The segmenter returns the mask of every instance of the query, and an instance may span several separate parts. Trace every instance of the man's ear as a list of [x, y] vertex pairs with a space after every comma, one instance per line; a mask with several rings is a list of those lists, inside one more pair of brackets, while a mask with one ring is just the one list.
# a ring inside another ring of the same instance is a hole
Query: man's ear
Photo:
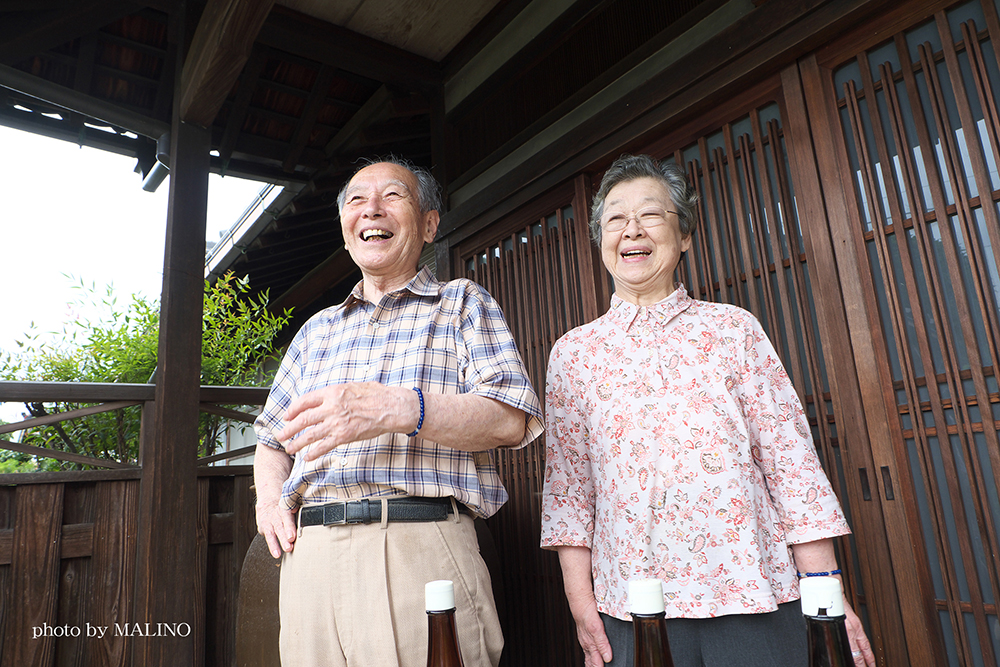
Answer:
[[424, 243], [432, 243], [436, 236], [440, 220], [440, 216], [437, 210], [433, 210], [425, 214], [423, 237]]

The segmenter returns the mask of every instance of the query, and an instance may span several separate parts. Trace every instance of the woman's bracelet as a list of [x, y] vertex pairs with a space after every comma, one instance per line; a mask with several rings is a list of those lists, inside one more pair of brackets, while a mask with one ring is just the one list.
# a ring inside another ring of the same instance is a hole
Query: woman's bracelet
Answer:
[[797, 573], [798, 578], [828, 576], [837, 575], [842, 573], [842, 569], [836, 569], [831, 571], [825, 572], [801, 572]]
[[415, 430], [411, 433], [407, 434], [408, 437], [415, 437], [420, 431], [424, 421], [425, 411], [424, 398], [421, 389], [414, 387], [413, 390], [417, 393], [419, 400], [420, 413], [418, 423]]

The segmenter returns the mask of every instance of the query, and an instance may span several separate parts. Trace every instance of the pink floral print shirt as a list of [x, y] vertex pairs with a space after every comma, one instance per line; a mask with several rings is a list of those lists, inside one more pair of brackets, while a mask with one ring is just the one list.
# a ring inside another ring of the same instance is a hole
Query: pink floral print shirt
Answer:
[[844, 515], [816, 455], [801, 403], [771, 344], [754, 315], [735, 306], [691, 300], [682, 286], [661, 303], [643, 308], [614, 296], [608, 314], [569, 332], [556, 342], [548, 363], [545, 411], [547, 458], [542, 504], [542, 547], [581, 546], [592, 549], [592, 576], [599, 611], [628, 620], [627, 584], [632, 578], [658, 578], [663, 582], [667, 616], [693, 618], [775, 611], [778, 604], [798, 599], [796, 572], [789, 545], [850, 533]]

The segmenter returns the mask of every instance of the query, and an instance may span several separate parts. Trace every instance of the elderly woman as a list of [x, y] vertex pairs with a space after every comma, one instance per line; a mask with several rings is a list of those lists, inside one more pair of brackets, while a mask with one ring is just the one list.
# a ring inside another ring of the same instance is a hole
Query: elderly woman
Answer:
[[[798, 577], [826, 573], [839, 575], [831, 539], [850, 530], [815, 453], [806, 416], [774, 349], [754, 316], [738, 307], [693, 300], [672, 278], [681, 256], [690, 246], [698, 202], [682, 170], [672, 164], [658, 164], [647, 156], [623, 156], [606, 173], [592, 207], [592, 233], [616, 288], [607, 314], [557, 340], [549, 360], [546, 394], [547, 466], [543, 493], [542, 547], [558, 550], [567, 597], [588, 667], [606, 664], [631, 667], [633, 644], [626, 585], [633, 578], [657, 578], [663, 583], [669, 640], [676, 666], [757, 665], [806, 665], [807, 637], [799, 603]], [[875, 662], [860, 622], [845, 600], [851, 644], [857, 666]]]

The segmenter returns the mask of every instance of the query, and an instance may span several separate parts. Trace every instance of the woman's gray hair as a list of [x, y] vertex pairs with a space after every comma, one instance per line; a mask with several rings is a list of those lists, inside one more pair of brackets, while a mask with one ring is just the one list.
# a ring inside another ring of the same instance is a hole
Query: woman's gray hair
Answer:
[[365, 159], [350, 176], [340, 191], [337, 198], [338, 210], [343, 210], [346, 199], [346, 192], [349, 185], [354, 176], [363, 169], [376, 164], [385, 163], [393, 164], [409, 170], [416, 178], [418, 185], [417, 198], [421, 213], [426, 213], [430, 211], [441, 211], [442, 206], [441, 193], [441, 187], [428, 169], [417, 166], [408, 160], [391, 155], [383, 158], [377, 158]]
[[616, 160], [604, 174], [600, 187], [594, 199], [591, 211], [590, 228], [592, 237], [599, 246], [602, 239], [601, 219], [604, 213], [605, 201], [612, 188], [619, 184], [646, 177], [651, 178], [663, 184], [669, 194], [674, 210], [678, 215], [680, 231], [685, 238], [691, 235], [697, 224], [697, 205], [699, 197], [689, 182], [686, 174], [682, 168], [671, 162], [658, 162], [647, 155], [623, 155]]

